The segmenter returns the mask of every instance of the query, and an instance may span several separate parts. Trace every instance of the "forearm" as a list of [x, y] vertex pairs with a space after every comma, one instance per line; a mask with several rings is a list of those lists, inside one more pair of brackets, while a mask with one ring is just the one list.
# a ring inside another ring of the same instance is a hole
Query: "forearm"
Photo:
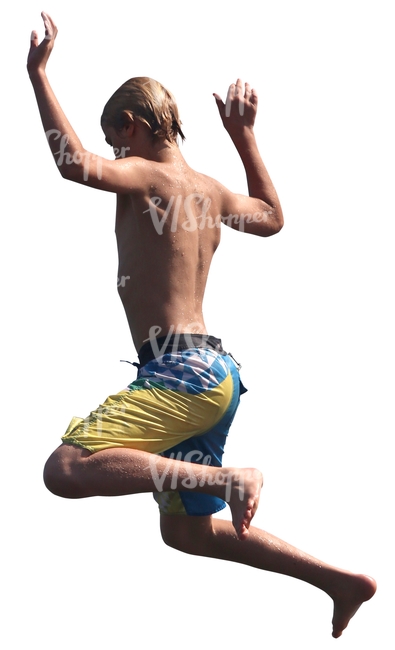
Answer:
[[255, 137], [253, 130], [249, 128], [245, 128], [240, 134], [231, 136], [234, 144], [239, 154], [245, 169], [247, 179], [249, 195], [262, 200], [273, 209], [281, 210], [279, 199], [276, 191], [259, 152]]
[[217, 105], [222, 121], [240, 156], [246, 172], [249, 195], [250, 199], [256, 199], [257, 207], [249, 203], [254, 212], [265, 214], [265, 227], [251, 228], [247, 231], [265, 236], [278, 232], [283, 227], [283, 216], [278, 196], [258, 150], [253, 129], [257, 110], [258, 96], [247, 82], [244, 87], [242, 82], [239, 78], [236, 83], [230, 85], [225, 103], [214, 93]]
[[254, 133], [252, 128], [244, 127], [239, 133], [231, 135], [232, 140], [239, 154], [245, 169], [247, 180], [249, 196], [261, 200], [269, 207], [270, 221], [274, 224], [276, 229], [280, 230], [283, 225], [283, 216], [279, 198], [259, 152]]
[[44, 130], [51, 150], [56, 163], [62, 175], [67, 178], [73, 178], [74, 175], [82, 175], [82, 162], [86, 153], [79, 139], [71, 126], [58, 101], [51, 87], [44, 71], [39, 70], [29, 74], [33, 86]]

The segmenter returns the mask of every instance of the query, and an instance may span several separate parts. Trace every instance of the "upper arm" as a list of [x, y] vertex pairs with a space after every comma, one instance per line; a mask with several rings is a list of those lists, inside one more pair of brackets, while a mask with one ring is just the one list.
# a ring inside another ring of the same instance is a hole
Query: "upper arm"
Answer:
[[137, 189], [141, 186], [144, 176], [145, 161], [139, 158], [133, 157], [110, 160], [97, 155], [85, 150], [81, 152], [77, 152], [73, 155], [66, 152], [62, 159], [58, 159], [57, 163], [63, 178], [86, 185], [93, 188], [120, 194], [129, 193], [133, 190]]
[[224, 194], [224, 198], [221, 215], [221, 221], [226, 225], [236, 230], [264, 237], [270, 236], [279, 232], [282, 228], [283, 222], [281, 210], [275, 206], [271, 206], [262, 200], [256, 198], [232, 193], [227, 190]]

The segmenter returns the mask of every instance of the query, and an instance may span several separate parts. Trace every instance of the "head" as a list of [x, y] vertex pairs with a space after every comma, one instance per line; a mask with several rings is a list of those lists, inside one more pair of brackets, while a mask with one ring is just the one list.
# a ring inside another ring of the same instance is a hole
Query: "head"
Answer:
[[147, 77], [135, 77], [125, 82], [112, 96], [105, 105], [101, 119], [101, 127], [113, 127], [118, 133], [136, 119], [148, 126], [152, 134], [153, 140], [164, 139], [171, 143], [176, 143], [179, 135], [183, 141], [185, 137], [181, 129], [181, 122], [179, 118], [177, 105], [172, 95], [159, 82]]

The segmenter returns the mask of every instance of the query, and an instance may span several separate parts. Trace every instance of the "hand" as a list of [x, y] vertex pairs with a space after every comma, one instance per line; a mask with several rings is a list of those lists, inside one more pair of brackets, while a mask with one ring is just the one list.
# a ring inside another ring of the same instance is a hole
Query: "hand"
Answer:
[[46, 64], [54, 46], [54, 42], [58, 31], [52, 19], [46, 13], [42, 12], [41, 15], [44, 23], [45, 31], [45, 35], [44, 39], [40, 44], [38, 41], [38, 35], [36, 31], [33, 31], [31, 35], [31, 45], [27, 62], [27, 68], [29, 73], [35, 72], [39, 70], [44, 71], [46, 67]]
[[258, 97], [254, 89], [251, 90], [249, 83], [245, 83], [245, 90], [243, 87], [243, 83], [239, 78], [236, 83], [230, 85], [225, 104], [218, 95], [214, 93], [218, 109], [225, 128], [231, 137], [239, 135], [245, 128], [252, 130], [253, 128], [257, 111]]

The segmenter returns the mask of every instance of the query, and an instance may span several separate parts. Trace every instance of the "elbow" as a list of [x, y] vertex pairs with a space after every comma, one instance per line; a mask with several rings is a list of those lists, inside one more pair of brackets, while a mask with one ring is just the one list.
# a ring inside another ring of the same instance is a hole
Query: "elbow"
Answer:
[[85, 151], [76, 151], [72, 153], [67, 152], [66, 155], [61, 156], [56, 161], [59, 171], [63, 179], [80, 183], [84, 181], [87, 174], [89, 159]]
[[72, 180], [70, 165], [61, 165], [57, 167], [63, 179], [68, 180]]
[[63, 179], [68, 180], [74, 180], [76, 173], [76, 168], [77, 166], [69, 155], [61, 157], [60, 156], [57, 160], [55, 156], [55, 161], [59, 172]]
[[73, 165], [68, 165], [60, 166], [59, 169], [61, 175], [63, 179], [74, 182], [79, 183], [83, 183], [85, 179], [86, 173], [82, 165], [71, 164]]
[[281, 214], [277, 220], [276, 221], [275, 229], [274, 234], [275, 234], [279, 233], [282, 229], [284, 225], [284, 219], [282, 213]]
[[279, 233], [282, 229], [284, 225], [284, 221], [283, 214], [281, 208], [273, 208], [270, 212], [270, 224], [264, 236], [271, 236]]

